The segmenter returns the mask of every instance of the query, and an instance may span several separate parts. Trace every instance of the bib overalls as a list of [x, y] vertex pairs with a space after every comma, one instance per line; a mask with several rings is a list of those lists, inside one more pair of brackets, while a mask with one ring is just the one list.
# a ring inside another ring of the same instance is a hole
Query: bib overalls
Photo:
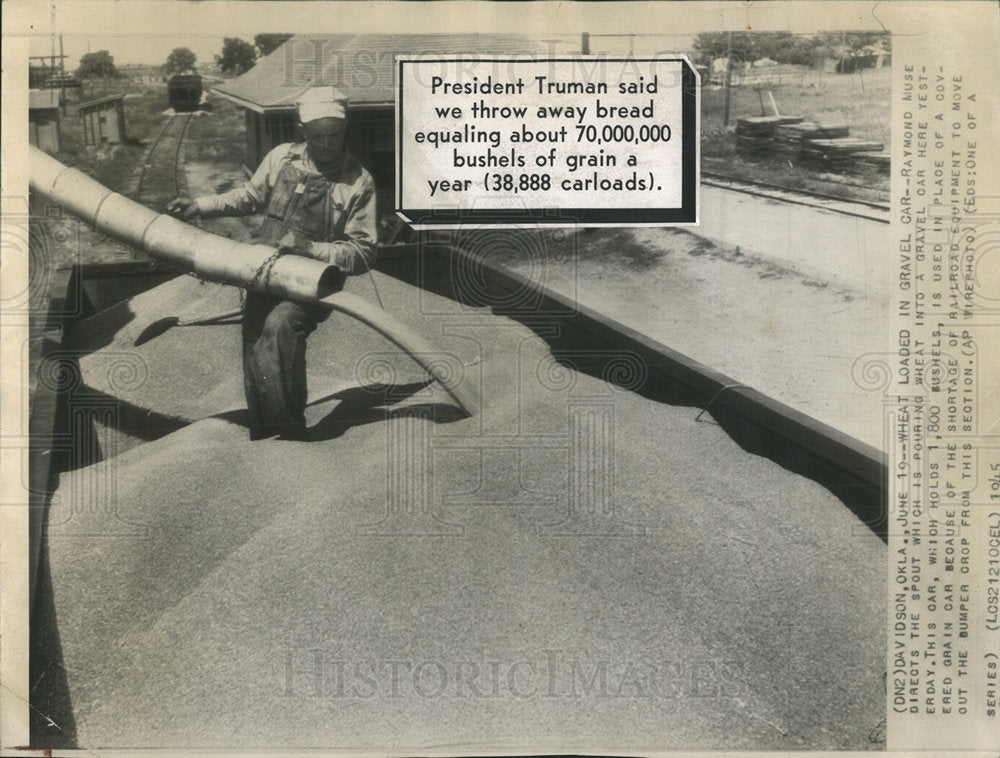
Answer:
[[[307, 439], [304, 415], [307, 398], [306, 367], [306, 339], [329, 314], [327, 309], [249, 290], [246, 297], [242, 331], [243, 346], [244, 383], [251, 439], [260, 439], [278, 435], [290, 439]], [[263, 244], [275, 245], [290, 230], [313, 241], [331, 241], [342, 237], [346, 216], [333, 207], [332, 180], [301, 168], [301, 155], [292, 154], [287, 157], [271, 191], [259, 237]]]

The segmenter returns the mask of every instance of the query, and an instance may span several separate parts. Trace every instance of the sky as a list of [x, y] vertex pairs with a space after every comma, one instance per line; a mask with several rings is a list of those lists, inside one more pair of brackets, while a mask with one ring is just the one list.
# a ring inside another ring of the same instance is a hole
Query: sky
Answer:
[[[252, 43], [254, 35], [193, 35], [181, 37], [165, 37], [154, 33], [132, 34], [100, 35], [63, 34], [63, 47], [67, 70], [75, 70], [83, 54], [105, 49], [114, 57], [116, 65], [130, 64], [161, 65], [175, 47], [188, 47], [195, 53], [200, 64], [211, 63], [222, 48], [224, 36], [237, 36]], [[631, 48], [637, 54], [661, 52], [668, 49], [680, 51], [687, 50], [693, 38], [691, 34], [668, 35], [604, 35], [597, 31], [591, 35], [591, 48], [593, 53], [625, 53]], [[30, 55], [59, 55], [59, 40], [57, 35], [40, 35], [32, 38], [29, 45]], [[567, 43], [578, 47], [581, 41], [577, 35], [567, 35]]]
[[[210, 35], [177, 37], [164, 37], [153, 33], [141, 34], [124, 34], [109, 36], [63, 34], [63, 51], [66, 56], [66, 70], [75, 70], [83, 54], [107, 49], [114, 58], [116, 65], [131, 64], [158, 65], [164, 63], [172, 50], [178, 47], [189, 47], [196, 55], [199, 63], [210, 63], [222, 50], [223, 36]], [[59, 38], [48, 35], [31, 38], [29, 46], [30, 55], [42, 55], [59, 54]], [[253, 40], [252, 35], [244, 38], [249, 42]]]
[[[12, 35], [27, 37], [30, 55], [49, 55], [62, 32], [68, 68], [75, 69], [85, 52], [107, 49], [118, 64], [161, 65], [174, 47], [189, 46], [202, 63], [210, 63], [221, 50], [223, 36], [235, 36], [250, 41], [259, 32], [354, 33], [418, 33], [485, 30], [500, 32], [579, 35], [584, 30], [593, 34], [592, 51], [628, 52], [628, 37], [598, 39], [597, 34], [640, 32], [632, 41], [635, 54], [686, 48], [697, 31], [749, 28], [813, 33], [822, 28], [881, 28], [873, 18], [872, 3], [684, 3], [531, 3], [532, 27], [527, 29], [524, 21], [526, 10], [513, 3], [482, 3], [446, 2], [426, 5], [361, 2], [340, 4], [328, 2], [264, 2], [242, 3], [229, 1], [171, 2], [148, 0], [4, 0], [4, 39]], [[659, 39], [644, 36], [644, 32], [659, 32]]]

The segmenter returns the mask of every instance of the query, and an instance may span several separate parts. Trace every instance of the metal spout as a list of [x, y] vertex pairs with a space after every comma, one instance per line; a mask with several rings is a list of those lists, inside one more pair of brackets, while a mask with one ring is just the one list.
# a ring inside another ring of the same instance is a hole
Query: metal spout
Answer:
[[361, 321], [380, 333], [408, 354], [441, 384], [466, 413], [473, 415], [479, 410], [481, 402], [477, 391], [467, 378], [450, 374], [434, 357], [441, 354], [422, 337], [383, 310], [350, 293], [335, 291], [341, 278], [338, 269], [326, 263], [299, 255], [284, 255], [276, 260], [266, 281], [255, 281], [255, 275], [275, 251], [269, 246], [244, 243], [207, 232], [168, 215], [158, 213], [111, 190], [76, 169], [66, 166], [34, 146], [29, 146], [31, 188], [68, 210], [99, 231], [153, 257], [170, 263], [210, 281], [258, 290], [340, 311]]

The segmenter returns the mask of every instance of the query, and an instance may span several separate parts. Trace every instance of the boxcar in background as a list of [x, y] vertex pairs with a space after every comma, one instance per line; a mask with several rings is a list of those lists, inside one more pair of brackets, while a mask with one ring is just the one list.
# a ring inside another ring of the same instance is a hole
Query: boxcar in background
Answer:
[[203, 91], [201, 75], [193, 72], [174, 74], [168, 81], [168, 96], [171, 107], [178, 112], [186, 112], [198, 110]]

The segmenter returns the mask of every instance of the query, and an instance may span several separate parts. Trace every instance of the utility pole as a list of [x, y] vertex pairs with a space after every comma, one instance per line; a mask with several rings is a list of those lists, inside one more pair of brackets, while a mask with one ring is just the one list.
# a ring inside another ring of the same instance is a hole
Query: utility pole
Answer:
[[724, 126], [728, 128], [730, 121], [730, 99], [731, 77], [732, 62], [731, 58], [732, 54], [732, 32], [731, 30], [727, 32], [726, 68], [725, 77], [725, 89], [724, 112]]
[[60, 98], [63, 115], [66, 115], [66, 88], [65, 59], [63, 47], [63, 36], [60, 32], [59, 40], [60, 56], [60, 81], [61, 85], [60, 94]]

